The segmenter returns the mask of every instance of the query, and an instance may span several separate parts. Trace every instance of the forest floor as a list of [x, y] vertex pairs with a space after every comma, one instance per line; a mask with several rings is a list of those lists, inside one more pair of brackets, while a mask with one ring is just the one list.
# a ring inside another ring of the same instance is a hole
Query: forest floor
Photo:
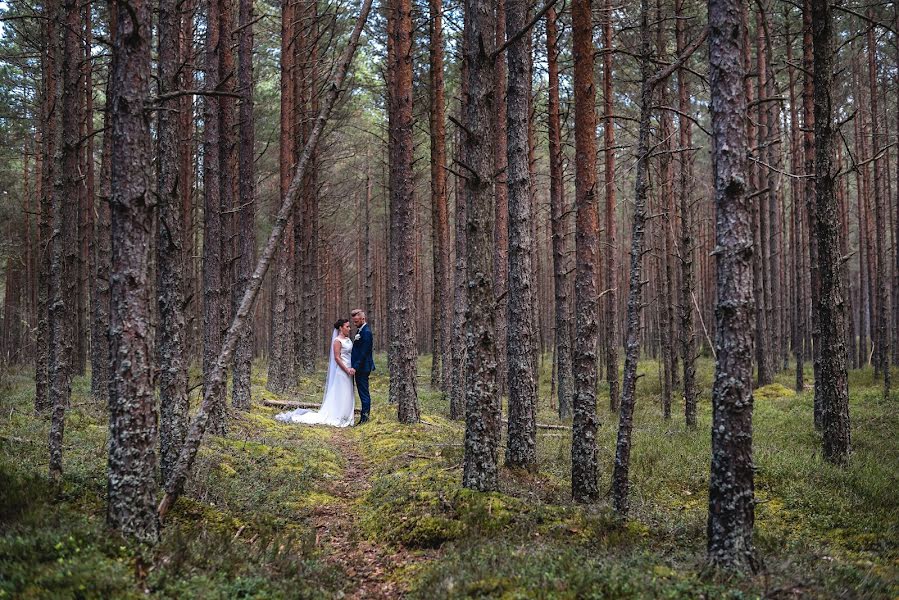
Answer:
[[[785, 372], [755, 394], [754, 437], [757, 496], [755, 542], [766, 569], [755, 576], [723, 579], [703, 573], [709, 454], [711, 361], [703, 358], [699, 371], [701, 391], [699, 429], [687, 430], [677, 400], [671, 421], [661, 418], [657, 362], [642, 361], [632, 459], [632, 505], [630, 519], [622, 522], [610, 509], [608, 496], [589, 507], [570, 503], [570, 432], [542, 429], [538, 437], [539, 472], [528, 474], [502, 469], [500, 491], [483, 495], [460, 488], [464, 425], [449, 419], [445, 398], [428, 386], [430, 362], [424, 357], [419, 370], [420, 425], [401, 426], [386, 399], [388, 382], [383, 370], [373, 376], [373, 422], [343, 430], [281, 425], [263, 400], [317, 401], [322, 391], [322, 373], [300, 379], [292, 393], [276, 396], [266, 391], [264, 366], [254, 369], [253, 409], [230, 414], [227, 437], [205, 440], [186, 493], [175, 506], [155, 548], [136, 546], [110, 535], [104, 524], [106, 408], [89, 397], [89, 379], [76, 378], [65, 430], [64, 480], [55, 486], [47, 479], [47, 419], [34, 417], [31, 373], [7, 373], [0, 385], [0, 598], [396, 598], [877, 598], [899, 598], [899, 393], [884, 401], [869, 369], [850, 373], [853, 456], [849, 469], [837, 469], [820, 460], [820, 440], [812, 426], [811, 388], [797, 394], [790, 389], [793, 373]], [[617, 420], [600, 388], [598, 448], [601, 490], [609, 489]], [[548, 357], [541, 377], [538, 421], [563, 426], [553, 408]]]

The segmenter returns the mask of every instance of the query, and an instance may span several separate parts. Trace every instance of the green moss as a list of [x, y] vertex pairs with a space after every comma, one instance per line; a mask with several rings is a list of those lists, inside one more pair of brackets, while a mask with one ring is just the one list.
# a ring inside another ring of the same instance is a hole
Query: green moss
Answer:
[[753, 396], [755, 400], [772, 400], [784, 398], [792, 398], [797, 395], [796, 391], [785, 386], [779, 383], [774, 383], [757, 388], [753, 392]]

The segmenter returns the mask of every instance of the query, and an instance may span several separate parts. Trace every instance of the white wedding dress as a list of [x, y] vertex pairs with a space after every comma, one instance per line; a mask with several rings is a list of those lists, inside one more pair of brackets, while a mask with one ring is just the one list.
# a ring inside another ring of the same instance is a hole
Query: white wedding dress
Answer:
[[[338, 339], [335, 329], [335, 335], [332, 339], [328, 373], [325, 385], [325, 390], [322, 405], [318, 411], [299, 408], [295, 410], [278, 414], [275, 418], [281, 422], [311, 425], [327, 425], [337, 427], [345, 427], [353, 425], [355, 400], [353, 380], [351, 376], [337, 366], [333, 352], [334, 340]], [[344, 365], [350, 365], [353, 342], [348, 338], [341, 338], [340, 358]]]

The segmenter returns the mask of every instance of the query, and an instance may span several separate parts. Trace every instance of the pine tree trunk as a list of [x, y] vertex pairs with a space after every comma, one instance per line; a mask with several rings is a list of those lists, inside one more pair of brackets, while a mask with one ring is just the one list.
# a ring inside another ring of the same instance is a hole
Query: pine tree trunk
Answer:
[[[811, 306], [811, 325], [812, 353], [814, 373], [814, 424], [816, 429], [820, 429], [822, 415], [821, 411], [819, 343], [820, 333], [818, 322], [819, 314], [816, 307], [818, 303], [820, 284], [818, 253], [817, 220], [817, 210], [815, 186], [817, 181], [807, 177], [804, 184], [805, 200], [807, 214], [808, 248], [810, 272]], [[803, 0], [803, 68], [804, 72], [803, 87], [803, 153], [805, 166], [804, 171], [807, 176], [815, 172], [815, 138], [814, 89], [812, 78], [814, 65], [812, 35], [811, 0]]]
[[592, 0], [573, 0], [572, 14], [574, 69], [575, 128], [576, 237], [575, 316], [577, 326], [577, 343], [574, 348], [575, 390], [572, 435], [572, 495], [576, 502], [592, 502], [598, 498], [596, 435], [597, 427], [596, 394], [598, 334], [598, 300], [597, 277], [599, 242], [599, 222], [596, 197], [596, 138], [595, 88], [593, 83], [594, 59], [592, 40]]
[[842, 295], [840, 272], [840, 257], [838, 236], [839, 216], [834, 190], [835, 176], [831, 165], [832, 141], [834, 131], [831, 92], [833, 73], [833, 48], [832, 9], [828, 0], [811, 0], [813, 30], [814, 62], [815, 179], [816, 185], [817, 225], [815, 232], [818, 239], [820, 291], [817, 307], [821, 346], [819, 370], [824, 459], [839, 465], [848, 464], [850, 451], [850, 433], [847, 374], [844, 335], [845, 306]]
[[709, 502], [707, 559], [711, 566], [728, 570], [749, 571], [756, 568], [755, 553], [752, 540], [754, 516], [752, 441], [752, 316], [754, 311], [752, 261], [751, 201], [747, 193], [746, 95], [744, 91], [743, 42], [742, 0], [710, 0], [708, 7], [712, 135], [715, 182], [717, 281], [716, 371], [712, 394], [713, 411], [711, 473], [709, 483]]
[[[184, 348], [183, 281], [181, 200], [179, 196], [178, 173], [178, 98], [161, 103], [157, 124], [157, 194], [158, 200], [157, 249], [159, 324], [157, 355], [159, 370], [160, 431], [160, 464], [163, 481], [168, 480], [187, 432], [189, 407], [187, 393], [188, 376]], [[181, 65], [180, 44], [181, 17], [175, 0], [159, 0], [159, 41], [158, 78], [160, 96], [177, 90]]]
[[[495, 158], [495, 176], [494, 180], [495, 200], [495, 226], [493, 252], [493, 268], [495, 307], [495, 331], [502, 333], [509, 329], [509, 309], [508, 304], [509, 282], [509, 201], [508, 197], [507, 128], [508, 117], [506, 50], [495, 57], [494, 83], [495, 95], [494, 129], [495, 135], [492, 146]], [[496, 345], [497, 382], [500, 398], [508, 393], [507, 335], [497, 335], [494, 341]], [[505, 0], [495, 0], [496, 18], [496, 47], [502, 46], [506, 39], [506, 19]]]
[[569, 219], [564, 192], [564, 178], [561, 134], [558, 59], [559, 54], [557, 18], [554, 8], [547, 11], [546, 33], [549, 86], [548, 91], [548, 115], [551, 217], [552, 225], [553, 267], [555, 303], [555, 346], [559, 401], [558, 408], [560, 419], [571, 419], [574, 390], [571, 336], [571, 279], [568, 274], [570, 268], [568, 236]]
[[156, 498], [156, 416], [154, 395], [153, 334], [151, 322], [152, 297], [149, 293], [156, 203], [151, 184], [151, 142], [149, 114], [145, 109], [148, 100], [151, 62], [151, 13], [149, 5], [141, 0], [116, 5], [118, 26], [113, 43], [111, 108], [112, 143], [111, 198], [111, 232], [112, 242], [110, 344], [113, 349], [110, 394], [110, 409], [107, 522], [114, 529], [142, 541], [154, 542], [158, 537], [159, 523], [154, 509]]
[[[886, 221], [889, 210], [885, 205], [883, 186], [883, 169], [882, 160], [878, 159], [879, 111], [878, 106], [876, 48], [873, 29], [869, 26], [867, 36], [871, 122], [872, 128], [871, 133], [874, 174], [875, 248], [876, 256], [877, 321], [876, 352], [879, 367], [883, 375], [883, 398], [889, 400], [891, 383], [890, 370], [890, 355], [891, 333], [889, 325], [891, 313], [887, 271], [888, 260], [886, 246]], [[869, 16], [873, 18], [873, 14], [869, 8]]]
[[[455, 259], [454, 268], [453, 335], [452, 340], [453, 356], [452, 383], [450, 395], [450, 415], [453, 420], [465, 419], [466, 391], [467, 337], [466, 339], [468, 303], [467, 276], [467, 194], [463, 177], [457, 176], [455, 184], [455, 234], [454, 241]], [[461, 70], [461, 115], [466, 114], [468, 70], [466, 59], [463, 52]], [[467, 164], [461, 139], [465, 132], [460, 131], [457, 137], [455, 162], [457, 166]]]
[[[696, 427], [697, 398], [695, 361], [696, 355], [695, 334], [693, 320], [694, 260], [694, 239], [695, 231], [693, 225], [694, 214], [693, 205], [690, 195], [690, 187], [693, 180], [693, 152], [689, 149], [692, 145], [692, 121], [686, 117], [691, 111], [689, 89], [686, 70], [682, 68], [677, 70], [678, 108], [680, 114], [678, 122], [679, 145], [682, 152], [679, 169], [678, 200], [681, 218], [680, 239], [681, 267], [680, 329], [683, 365], [683, 388], [685, 419], [687, 426], [692, 429]], [[675, 21], [676, 33], [677, 55], [682, 54], [685, 48], [685, 23], [681, 17]], [[676, 11], [678, 17], [683, 16], [684, 0], [678, 0]]]
[[54, 62], [57, 69], [55, 101], [56, 153], [54, 161], [52, 237], [50, 241], [49, 347], [48, 372], [50, 405], [52, 409], [49, 439], [49, 471], [52, 479], [62, 476], [62, 442], [64, 433], [65, 413], [71, 398], [71, 380], [74, 367], [76, 334], [78, 275], [78, 180], [80, 145], [80, 124], [78, 120], [79, 72], [77, 66], [80, 55], [78, 38], [80, 15], [78, 4], [73, 0], [64, 0], [56, 9], [56, 29], [58, 36], [54, 41], [57, 54]]
[[[663, 240], [661, 262], [663, 273], [658, 305], [659, 311], [662, 367], [663, 371], [662, 400], [663, 416], [666, 420], [671, 418], [672, 391], [674, 380], [676, 339], [673, 309], [674, 301], [674, 274], [673, 270], [674, 252], [674, 204], [672, 159], [673, 137], [671, 113], [664, 109], [659, 116], [660, 126], [658, 148], [659, 152], [660, 204], [661, 218], [658, 224], [663, 228], [662, 235]], [[664, 14], [660, 0], [657, 0], [657, 31], [656, 52], [662, 56], [665, 50]], [[659, 94], [661, 106], [668, 107], [671, 103], [667, 88], [662, 87]]]
[[[218, 29], [218, 45], [217, 50], [219, 65], [217, 89], [224, 93], [219, 99], [219, 122], [218, 131], [219, 153], [219, 169], [220, 225], [218, 240], [220, 251], [219, 261], [221, 270], [220, 290], [217, 302], [221, 311], [219, 340], [224, 337], [232, 312], [232, 304], [240, 302], [232, 300], [236, 281], [235, 269], [237, 261], [236, 236], [238, 207], [238, 165], [235, 84], [236, 76], [233, 35], [235, 30], [234, 0], [219, 0], [218, 14], [220, 21]], [[221, 396], [221, 409], [213, 417], [213, 429], [224, 435], [227, 390], [223, 389]], [[216, 352], [218, 354], [221, 342], [219, 341]]]
[[[233, 311], [238, 310], [240, 301], [245, 292], [256, 260], [255, 253], [256, 240], [255, 229], [255, 153], [254, 149], [255, 127], [253, 112], [253, 8], [251, 0], [239, 0], [238, 36], [239, 58], [237, 77], [238, 90], [243, 96], [239, 103], [239, 132], [238, 198], [239, 206], [237, 275], [232, 298]], [[238, 343], [232, 373], [232, 406], [242, 410], [249, 410], [251, 403], [251, 367], [253, 343], [252, 328], [248, 328]]]
[[415, 270], [415, 209], [413, 170], [413, 142], [412, 67], [412, 28], [410, 0], [392, 0], [389, 15], [393, 23], [390, 41], [394, 47], [392, 54], [394, 83], [391, 98], [390, 141], [395, 147], [390, 166], [390, 247], [393, 255], [390, 292], [391, 316], [395, 323], [391, 330], [390, 352], [394, 355], [393, 368], [390, 373], [389, 396], [398, 405], [398, 417], [401, 423], [416, 423], [419, 419], [416, 380], [417, 337], [414, 310]]
[[[266, 388], [275, 394], [288, 388], [287, 366], [289, 361], [285, 350], [289, 336], [289, 318], [286, 300], [290, 284], [290, 261], [293, 245], [293, 219], [291, 215], [285, 237], [278, 243], [275, 271], [272, 283], [271, 329], [269, 339], [268, 374]], [[285, 197], [290, 184], [294, 155], [294, 121], [293, 117], [294, 95], [293, 75], [294, 67], [294, 4], [287, 0], [283, 0], [281, 5], [280, 100], [279, 157], [279, 183], [280, 197]]]
[[42, 61], [42, 96], [41, 100], [42, 124], [42, 157], [40, 207], [38, 244], [39, 252], [36, 347], [35, 374], [35, 412], [41, 414], [50, 411], [52, 406], [49, 394], [49, 376], [50, 324], [49, 306], [50, 300], [50, 269], [52, 249], [53, 205], [53, 188], [56, 146], [56, 114], [51, 110], [55, 103], [57, 80], [56, 22], [59, 0], [50, 0], [44, 8], [42, 30], [45, 43], [41, 53]]
[[[298, 373], [314, 373], [320, 343], [319, 300], [321, 296], [318, 283], [320, 278], [318, 253], [319, 237], [319, 202], [317, 168], [318, 156], [315, 152], [303, 186], [303, 195], [295, 215], [295, 283], [300, 301], [296, 311], [296, 358], [299, 362]], [[296, 141], [295, 154], [299, 154], [309, 136], [318, 107], [317, 92], [318, 21], [317, 2], [306, 0], [299, 3], [297, 21], [299, 28], [295, 44], [295, 115]]]
[[493, 198], [495, 157], [493, 143], [495, 139], [494, 117], [498, 100], [495, 85], [495, 60], [492, 54], [496, 41], [495, 15], [492, 4], [484, 0], [464, 0], [465, 19], [463, 39], [463, 51], [467, 67], [464, 101], [463, 162], [459, 166], [465, 170], [467, 277], [468, 298], [466, 312], [466, 424], [463, 467], [463, 487], [480, 491], [495, 491], [498, 487], [497, 451], [500, 440], [500, 399], [497, 381], [494, 280], [494, 264], [489, 250], [494, 241], [495, 206]]
[[[506, 462], [509, 466], [531, 470], [536, 469], [536, 440], [537, 366], [534, 361], [536, 341], [533, 304], [532, 227], [533, 222], [529, 157], [529, 66], [530, 32], [508, 46], [507, 129], [508, 241], [508, 322], [514, 325], [507, 329], [508, 401], [508, 429]], [[524, 28], [526, 20], [526, 0], [505, 0], [506, 24], [514, 33]]]
[[[203, 295], [204, 299], [203, 316], [203, 380], [205, 396], [221, 345], [222, 315], [222, 239], [221, 148], [220, 132], [221, 122], [221, 99], [217, 96], [205, 96], [203, 158], [204, 216], [203, 251]], [[221, 74], [219, 55], [221, 40], [220, 0], [205, 0], [206, 24], [205, 73], [205, 86], [209, 89], [218, 89]], [[213, 434], [223, 436], [225, 429], [225, 413], [224, 394], [220, 392], [210, 416], [210, 427]]]
[[648, 181], [650, 121], [651, 117], [653, 86], [651, 79], [651, 51], [649, 25], [649, 0], [641, 0], [641, 80], [639, 133], [638, 137], [634, 211], [632, 225], [631, 258], [627, 307], [624, 375], [614, 467], [612, 479], [613, 506], [620, 515], [627, 515], [629, 508], [629, 466], [633, 424], [633, 414], [636, 397], [637, 368], [640, 352], [643, 256], [647, 214], [646, 209], [649, 187]]
[[434, 291], [433, 296], [433, 350], [432, 387], [449, 393], [450, 385], [451, 359], [449, 358], [452, 317], [452, 292], [450, 276], [450, 242], [447, 198], [445, 109], [442, 4], [441, 0], [429, 0], [430, 22], [430, 109], [429, 117], [431, 153], [431, 187]]
[[79, 187], [81, 202], [79, 209], [79, 238], [80, 252], [79, 257], [78, 290], [77, 369], [78, 374], [83, 376], [86, 372], [90, 343], [91, 328], [90, 307], [90, 278], [93, 272], [93, 240], [95, 205], [94, 141], [93, 120], [93, 61], [91, 57], [93, 38], [91, 12], [91, 5], [87, 4], [81, 7], [81, 23], [82, 33], [80, 41], [81, 49], [81, 93], [83, 100], [82, 129], [80, 137], [83, 141], [79, 162], [83, 181]]
[[604, 180], [605, 202], [606, 253], [605, 286], [607, 293], [605, 304], [606, 336], [605, 342], [606, 356], [606, 377], [609, 385], [610, 409], [617, 412], [620, 403], [618, 371], [619, 325], [618, 315], [617, 264], [617, 242], [615, 168], [615, 135], [613, 113], [613, 34], [612, 27], [613, 9], [612, 0], [604, 0], [603, 11], [603, 84]]
[[[112, 70], [108, 69], [105, 90], [106, 105], [103, 115], [102, 155], [100, 169], [100, 191], [96, 208], [94, 234], [94, 264], [92, 298], [91, 361], [91, 392], [93, 397], [104, 403], [109, 402], [110, 370], [111, 363], [109, 330], [110, 314], [111, 225], [110, 201], [111, 197], [112, 141], [110, 119], [112, 108], [109, 99], [112, 93]], [[107, 28], [110, 39], [115, 39], [117, 11], [114, 0], [107, 2], [108, 20]]]
[[[793, 270], [793, 280], [794, 308], [791, 321], [792, 333], [792, 345], [796, 363], [795, 380], [795, 390], [801, 393], [804, 389], [804, 365], [803, 340], [805, 336], [805, 300], [803, 271], [805, 263], [803, 257], [805, 246], [803, 242], [803, 223], [801, 210], [802, 206], [800, 199], [808, 179], [800, 181], [793, 179], [790, 184], [792, 212]], [[789, 14], [785, 14], [784, 19], [786, 26], [788, 75], [789, 79], [790, 135], [790, 151], [791, 157], [790, 168], [793, 173], [800, 173], [802, 166], [802, 146], [800, 142], [800, 128], [795, 91], [795, 70], [792, 51], [792, 39], [789, 28]]]

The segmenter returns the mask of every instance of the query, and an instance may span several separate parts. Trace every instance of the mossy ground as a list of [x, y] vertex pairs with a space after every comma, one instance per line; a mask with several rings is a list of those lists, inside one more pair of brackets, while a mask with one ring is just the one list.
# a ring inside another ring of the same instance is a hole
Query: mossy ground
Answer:
[[[3, 383], [0, 422], [0, 598], [163, 597], [333, 597], [356, 589], [328, 544], [316, 544], [315, 510], [337, 503], [356, 534], [386, 557], [402, 554], [405, 560], [382, 575], [411, 597], [591, 598], [800, 597], [852, 597], [895, 598], [899, 592], [899, 425], [898, 396], [885, 401], [869, 370], [850, 374], [854, 453], [849, 469], [837, 469], [820, 460], [820, 439], [811, 426], [812, 392], [793, 393], [793, 373], [786, 372], [756, 394], [754, 433], [757, 508], [755, 540], [766, 569], [755, 577], [723, 579], [703, 575], [709, 451], [711, 361], [701, 361], [699, 428], [687, 430], [678, 401], [671, 421], [661, 419], [657, 362], [641, 362], [632, 459], [632, 507], [629, 521], [618, 520], [605, 497], [596, 506], [582, 507], [570, 503], [570, 433], [543, 430], [538, 437], [539, 472], [531, 474], [502, 471], [500, 492], [481, 494], [460, 489], [464, 426], [449, 419], [445, 399], [428, 387], [430, 360], [420, 362], [419, 394], [424, 422], [401, 427], [386, 399], [388, 383], [383, 370], [373, 376], [374, 418], [369, 425], [348, 430], [284, 426], [271, 419], [276, 410], [254, 403], [252, 411], [231, 416], [228, 436], [205, 441], [187, 495], [179, 500], [157, 549], [136, 547], [109, 534], [103, 525], [106, 462], [104, 409], [88, 398], [88, 380], [78, 378], [66, 428], [65, 479], [58, 488], [47, 482], [46, 421], [31, 414], [33, 387], [28, 373], [12, 374]], [[602, 385], [598, 396], [600, 427], [598, 438], [601, 490], [609, 489], [617, 421]], [[347, 465], [347, 443], [365, 463], [365, 488], [348, 500], [333, 492]], [[540, 385], [539, 422], [561, 424], [550, 401], [550, 373], [543, 372]], [[295, 395], [314, 402], [322, 391], [318, 376], [301, 380]], [[254, 370], [254, 401], [264, 398], [264, 368]]]

